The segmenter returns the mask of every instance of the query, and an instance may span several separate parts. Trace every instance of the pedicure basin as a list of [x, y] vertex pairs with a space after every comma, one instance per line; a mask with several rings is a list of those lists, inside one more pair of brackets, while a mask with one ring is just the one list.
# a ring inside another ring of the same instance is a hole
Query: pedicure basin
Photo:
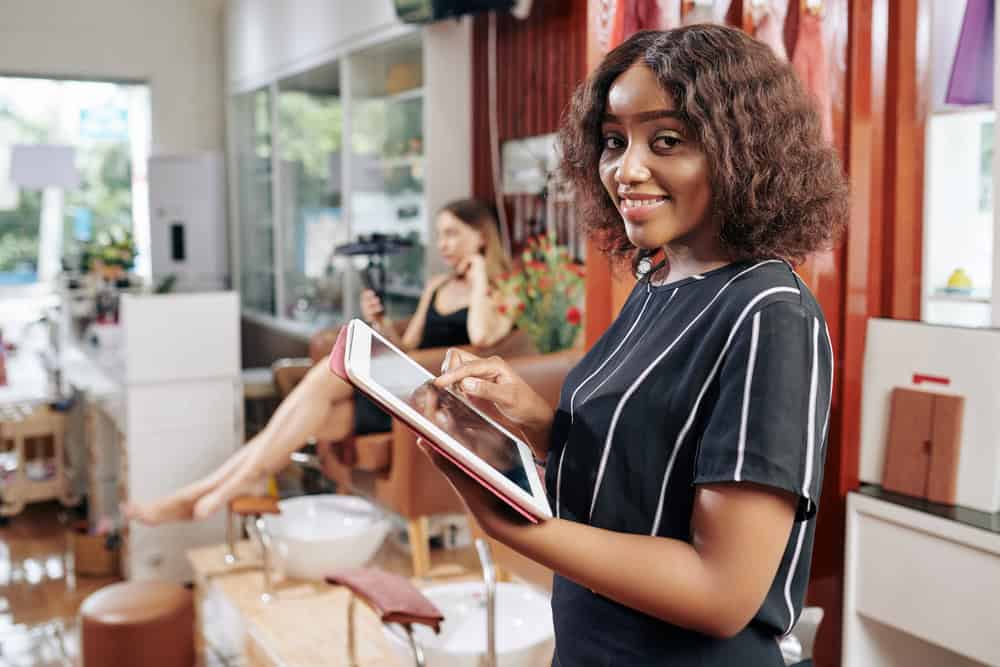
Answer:
[[[424, 650], [427, 667], [479, 667], [487, 645], [486, 620], [486, 592], [483, 582], [474, 581], [437, 585], [422, 589], [423, 594], [434, 603], [444, 616], [440, 634], [436, 635], [428, 628], [420, 625], [414, 629], [415, 638]], [[496, 594], [496, 632], [498, 667], [548, 667], [552, 661], [553, 641], [550, 600], [532, 587], [517, 583], [498, 583]], [[413, 665], [413, 656], [402, 630], [387, 625], [386, 631], [405, 666]]]
[[342, 569], [362, 566], [371, 560], [382, 544], [390, 528], [389, 521], [375, 505], [360, 497], [334, 494], [322, 494], [285, 499], [279, 502], [281, 514], [264, 516], [264, 521], [273, 541], [275, 560], [288, 577], [312, 580], [321, 580], [330, 573]]

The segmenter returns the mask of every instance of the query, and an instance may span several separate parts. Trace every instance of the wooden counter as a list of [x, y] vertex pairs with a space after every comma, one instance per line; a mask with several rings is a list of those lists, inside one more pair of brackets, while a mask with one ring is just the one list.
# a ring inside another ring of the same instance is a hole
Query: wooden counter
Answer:
[[[213, 665], [212, 655], [248, 667], [343, 667], [349, 664], [347, 653], [347, 609], [349, 595], [346, 589], [321, 583], [278, 579], [273, 600], [265, 604], [260, 600], [263, 578], [255, 545], [245, 541], [238, 544], [237, 552], [242, 562], [227, 567], [222, 559], [226, 548], [220, 545], [191, 550], [187, 555], [196, 575], [200, 635], [200, 665]], [[396, 650], [384, 636], [381, 623], [366, 604], [356, 604], [355, 622], [358, 667], [409, 667], [410, 661], [400, 658]], [[479, 565], [473, 548], [434, 552], [431, 576], [415, 582], [419, 586], [447, 580], [479, 578]], [[410, 556], [390, 535], [371, 564], [405, 576], [411, 576]]]

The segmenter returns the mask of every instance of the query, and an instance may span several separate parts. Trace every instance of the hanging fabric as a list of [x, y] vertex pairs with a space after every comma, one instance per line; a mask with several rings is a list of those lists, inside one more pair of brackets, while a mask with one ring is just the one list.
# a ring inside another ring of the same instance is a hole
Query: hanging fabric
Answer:
[[792, 64], [806, 87], [814, 96], [821, 119], [823, 138], [827, 141], [833, 140], [832, 114], [832, 99], [829, 82], [829, 77], [821, 9], [806, 8], [801, 12], [798, 33], [792, 60]]
[[716, 11], [714, 2], [703, 0], [684, 0], [686, 5], [682, 22], [686, 25], [693, 25], [697, 23], [716, 23], [715, 17]]
[[754, 26], [754, 37], [770, 46], [777, 57], [787, 62], [788, 56], [784, 43], [783, 30], [788, 5], [786, 0], [754, 0], [752, 7]]
[[681, 0], [624, 0], [624, 37], [626, 38], [641, 30], [668, 30], [679, 26], [681, 21]]
[[974, 104], [991, 104], [993, 99], [994, 13], [994, 0], [968, 0], [966, 6], [945, 100], [949, 104], [967, 105]]

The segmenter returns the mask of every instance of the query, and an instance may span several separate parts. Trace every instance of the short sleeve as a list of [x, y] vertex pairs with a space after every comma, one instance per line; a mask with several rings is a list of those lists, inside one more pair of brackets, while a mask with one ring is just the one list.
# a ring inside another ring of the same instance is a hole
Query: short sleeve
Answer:
[[782, 302], [768, 304], [739, 323], [724, 354], [718, 376], [717, 395], [700, 442], [695, 467], [694, 484], [718, 482], [753, 482], [790, 491], [800, 497], [796, 520], [805, 520], [815, 515], [821, 488], [831, 398], [833, 366], [832, 350], [825, 322], [798, 303]]

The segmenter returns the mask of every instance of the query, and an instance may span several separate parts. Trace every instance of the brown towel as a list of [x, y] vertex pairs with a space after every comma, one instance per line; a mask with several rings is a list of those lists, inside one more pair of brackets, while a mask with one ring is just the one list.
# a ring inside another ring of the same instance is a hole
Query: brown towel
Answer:
[[374, 568], [354, 568], [340, 571], [325, 578], [330, 584], [346, 586], [357, 596], [367, 602], [380, 617], [383, 623], [422, 624], [431, 627], [437, 634], [444, 618], [440, 611], [406, 578]]

